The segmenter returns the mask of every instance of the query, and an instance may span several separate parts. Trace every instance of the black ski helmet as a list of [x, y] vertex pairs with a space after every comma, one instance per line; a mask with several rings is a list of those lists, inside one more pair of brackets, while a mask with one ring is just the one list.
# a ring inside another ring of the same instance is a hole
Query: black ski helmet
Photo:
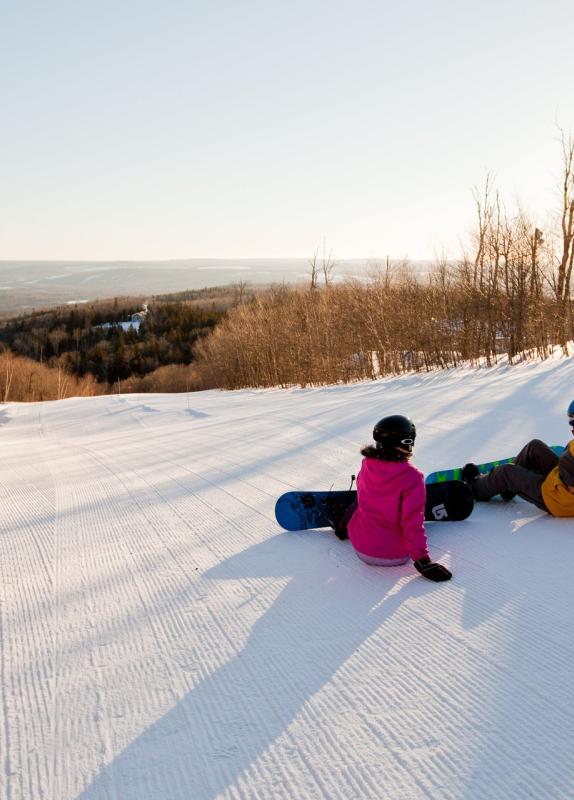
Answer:
[[385, 452], [390, 453], [396, 452], [407, 455], [412, 453], [416, 435], [416, 427], [413, 421], [406, 417], [401, 415], [391, 415], [381, 419], [375, 426], [373, 430], [373, 437], [376, 443], [377, 448]]

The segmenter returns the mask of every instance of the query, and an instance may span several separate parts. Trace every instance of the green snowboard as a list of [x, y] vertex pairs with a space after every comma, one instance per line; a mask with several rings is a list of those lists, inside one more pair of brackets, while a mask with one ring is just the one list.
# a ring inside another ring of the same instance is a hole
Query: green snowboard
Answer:
[[[442, 482], [462, 479], [462, 467], [459, 467], [431, 473], [426, 477], [425, 482], [427, 485]], [[504, 464], [513, 463], [515, 457], [506, 458], [476, 465], [482, 475], [489, 472], [495, 467]], [[560, 445], [550, 447], [557, 455], [561, 455], [565, 448]]]

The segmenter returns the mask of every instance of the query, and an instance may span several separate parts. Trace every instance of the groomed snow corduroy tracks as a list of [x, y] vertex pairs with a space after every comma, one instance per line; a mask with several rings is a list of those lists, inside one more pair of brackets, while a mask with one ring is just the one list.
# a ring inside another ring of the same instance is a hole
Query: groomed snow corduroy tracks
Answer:
[[473, 800], [574, 798], [573, 600], [574, 520], [554, 520], [521, 501], [480, 505], [468, 522], [428, 526], [432, 554], [454, 570], [450, 584], [434, 585], [417, 576], [411, 565], [384, 570], [360, 564], [349, 546], [326, 532], [284, 534], [272, 516], [276, 496], [290, 488], [344, 486], [359, 464], [358, 447], [369, 439], [372, 423], [386, 413], [409, 413], [419, 426], [415, 461], [424, 471], [510, 454], [533, 435], [558, 444], [569, 438], [564, 409], [574, 394], [574, 366], [560, 359], [511, 369], [459, 370], [330, 389], [110, 397], [0, 407], [0, 797], [6, 800], [175, 800], [331, 798]]

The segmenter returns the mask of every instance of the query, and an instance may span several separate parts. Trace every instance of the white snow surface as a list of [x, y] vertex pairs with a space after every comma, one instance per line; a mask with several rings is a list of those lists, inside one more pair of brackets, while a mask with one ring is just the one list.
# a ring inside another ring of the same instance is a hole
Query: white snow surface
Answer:
[[214, 391], [185, 395], [131, 395], [0, 406], [0, 796], [5, 800], [164, 800], [366, 798], [465, 800], [574, 798], [573, 600], [574, 520], [553, 518], [520, 500], [479, 504], [468, 521], [427, 525], [432, 556], [453, 569], [453, 581], [435, 585], [418, 576], [411, 564], [393, 568], [368, 567], [328, 531], [284, 533], [274, 520], [275, 499], [295, 488], [346, 488], [375, 421], [390, 412], [411, 415], [419, 428], [414, 461], [423, 471], [512, 455], [531, 437], [562, 444], [570, 437], [564, 409], [574, 396], [574, 363], [558, 358], [541, 363], [416, 374], [356, 385], [303, 390]]

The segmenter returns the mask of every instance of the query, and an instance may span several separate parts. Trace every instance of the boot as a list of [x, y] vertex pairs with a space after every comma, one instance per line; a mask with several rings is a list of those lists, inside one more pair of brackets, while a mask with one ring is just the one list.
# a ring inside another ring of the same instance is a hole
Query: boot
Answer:
[[466, 483], [471, 487], [474, 480], [480, 473], [478, 468], [476, 464], [471, 462], [466, 464], [462, 469], [462, 473], [461, 475], [462, 481]]

